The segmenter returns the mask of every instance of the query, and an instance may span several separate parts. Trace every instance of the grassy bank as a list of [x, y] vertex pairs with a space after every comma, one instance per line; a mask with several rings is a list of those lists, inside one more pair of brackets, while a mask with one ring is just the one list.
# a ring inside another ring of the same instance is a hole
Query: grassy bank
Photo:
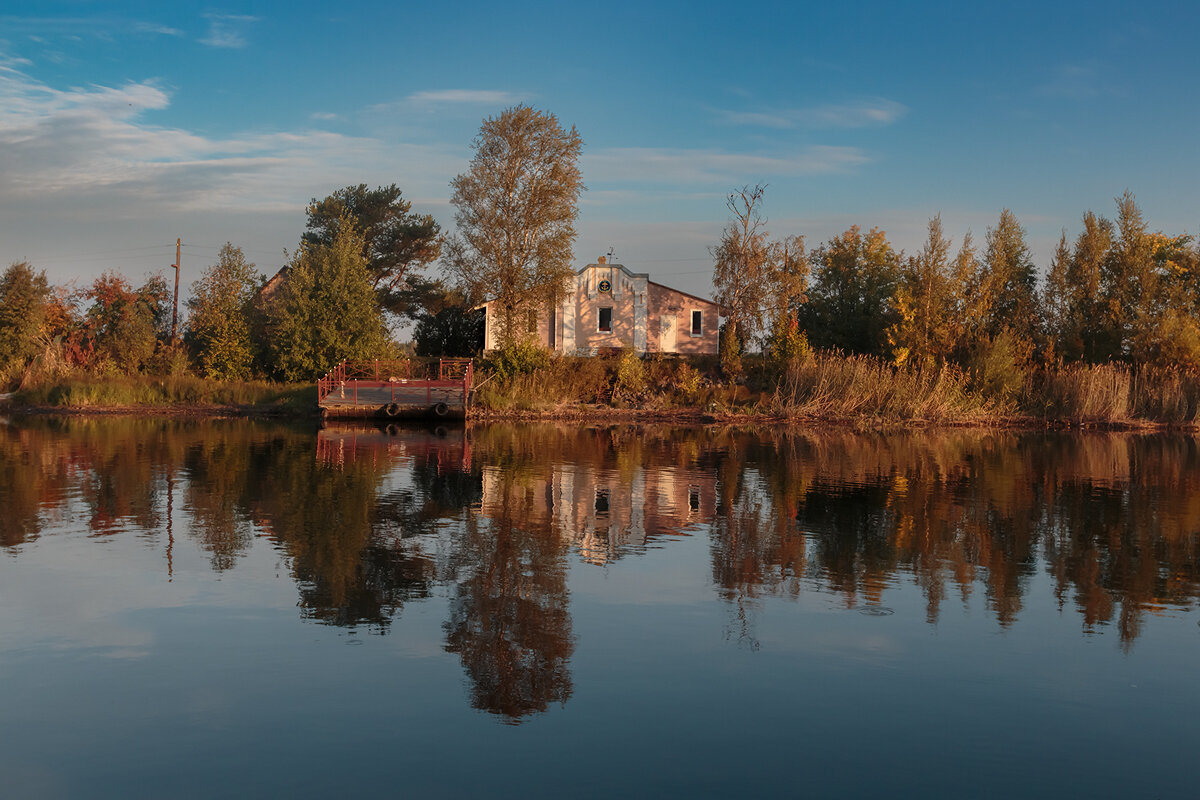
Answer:
[[745, 358], [745, 374], [735, 382], [722, 377], [715, 359], [640, 358], [626, 353], [608, 358], [555, 358], [523, 371], [484, 369], [474, 399], [475, 408], [489, 416], [584, 417], [601, 413], [628, 412], [667, 416], [688, 411], [708, 417], [746, 416], [789, 422], [825, 420], [929, 424], [1054, 424], [1083, 426], [1196, 425], [1200, 408], [1200, 375], [1178, 370], [1136, 369], [1123, 365], [1074, 365], [1051, 370], [1013, 369], [1004, 381], [951, 366], [898, 366], [876, 358], [823, 353], [781, 367], [761, 358]]
[[286, 415], [315, 414], [317, 400], [316, 387], [310, 384], [285, 384], [262, 381], [239, 381], [229, 382], [211, 381], [189, 376], [141, 376], [108, 378], [78, 376], [53, 380], [20, 390], [10, 397], [10, 402], [19, 407], [43, 408], [61, 410], [92, 410], [118, 408], [174, 408], [182, 410], [224, 409], [252, 413], [268, 413]]

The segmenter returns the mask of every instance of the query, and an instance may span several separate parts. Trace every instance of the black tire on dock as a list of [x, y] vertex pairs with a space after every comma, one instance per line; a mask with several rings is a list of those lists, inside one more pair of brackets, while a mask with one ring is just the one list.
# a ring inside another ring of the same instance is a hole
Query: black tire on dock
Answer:
[[395, 417], [399, 415], [401, 410], [399, 405], [393, 402], [385, 406], [384, 410], [386, 415], [390, 417]]
[[434, 414], [439, 417], [445, 417], [449, 412], [449, 406], [443, 402], [438, 402], [432, 409]]

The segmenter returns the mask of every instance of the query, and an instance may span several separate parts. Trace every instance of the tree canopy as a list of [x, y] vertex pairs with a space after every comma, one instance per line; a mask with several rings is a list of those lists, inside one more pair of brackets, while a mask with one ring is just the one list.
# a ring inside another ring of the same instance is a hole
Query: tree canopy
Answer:
[[186, 302], [190, 312], [184, 339], [191, 347], [201, 374], [208, 378], [227, 379], [245, 379], [250, 377], [255, 355], [252, 337], [252, 303], [260, 281], [254, 265], [247, 262], [240, 248], [227, 243], [220, 250], [216, 264], [206, 269], [201, 279], [192, 285], [193, 296]]
[[571, 274], [579, 194], [585, 189], [578, 163], [583, 141], [574, 127], [566, 131], [552, 113], [520, 105], [485, 119], [473, 143], [474, 155], [468, 171], [454, 178], [452, 202], [456, 209], [457, 234], [447, 241], [447, 265], [473, 303], [485, 299], [497, 300], [501, 337], [507, 339], [515, 329], [512, 323], [521, 307], [555, 302], [561, 295]]
[[383, 308], [393, 313], [410, 316], [414, 313], [414, 291], [423, 288], [422, 269], [439, 258], [442, 240], [440, 227], [431, 215], [412, 212], [411, 203], [404, 199], [401, 191], [395, 184], [369, 189], [365, 183], [340, 189], [321, 200], [313, 199], [307, 210], [307, 229], [302, 238], [309, 244], [332, 245], [342, 218], [351, 220], [361, 235], [369, 280]]
[[50, 291], [44, 272], [37, 272], [26, 262], [19, 262], [11, 265], [0, 278], [0, 377], [14, 368], [23, 368], [27, 359], [34, 355], [38, 344], [37, 338], [45, 322]]
[[370, 283], [362, 236], [348, 216], [342, 216], [331, 244], [303, 242], [290, 264], [287, 277], [278, 296], [272, 299], [267, 311], [270, 354], [276, 373], [282, 378], [292, 381], [312, 380], [345, 358], [377, 358], [387, 354], [389, 343], [386, 326]]

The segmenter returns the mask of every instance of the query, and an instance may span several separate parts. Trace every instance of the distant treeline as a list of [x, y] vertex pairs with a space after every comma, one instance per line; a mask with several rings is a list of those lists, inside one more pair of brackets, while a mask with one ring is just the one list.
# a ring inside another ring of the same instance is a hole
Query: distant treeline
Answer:
[[[1064, 231], [1043, 278], [1038, 273], [1018, 219], [1005, 209], [978, 245], [967, 232], [955, 247], [936, 216], [918, 253], [905, 256], [879, 230], [854, 227], [811, 249], [800, 235], [771, 240], [758, 215], [764, 191], [756, 186], [730, 195], [731, 221], [713, 251], [715, 296], [725, 311], [719, 365], [699, 365], [667, 403], [699, 402], [701, 384], [743, 384], [775, 413], [961, 418], [1020, 412], [1050, 416], [1194, 421], [1200, 397], [1200, 250], [1192, 236], [1152, 231], [1130, 192], [1117, 198], [1114, 220], [1088, 211], [1073, 239]], [[27, 386], [78, 376], [192, 374], [208, 379], [311, 381], [342, 358], [393, 356], [402, 348], [389, 333], [388, 321], [414, 320], [415, 351], [425, 355], [473, 355], [480, 344], [480, 316], [468, 310], [479, 298], [424, 273], [440, 256], [445, 237], [431, 216], [414, 213], [396, 186], [372, 188], [351, 186], [310, 204], [305, 232], [283, 271], [269, 281], [230, 243], [190, 289], [176, 343], [171, 342], [171, 293], [160, 275], [137, 287], [115, 270], [83, 288], [54, 287], [31, 264], [15, 263], [0, 277], [0, 381]], [[620, 397], [636, 404], [642, 371], [626, 359], [605, 386], [578, 392], [566, 385], [562, 398], [543, 396], [540, 404]], [[528, 343], [511, 341], [495, 360], [501, 379], [490, 387], [496, 402], [505, 406], [504, 384], [547, 368], [546, 357], [530, 353]]]
[[1200, 367], [1200, 253], [1191, 235], [1151, 232], [1130, 192], [1117, 199], [1115, 222], [1088, 210], [1074, 241], [1064, 232], [1042, 281], [1016, 216], [1006, 208], [978, 246], [968, 231], [955, 252], [938, 216], [929, 221], [927, 238], [919, 253], [907, 256], [897, 251], [878, 228], [865, 233], [857, 226], [808, 251], [800, 235], [772, 242], [758, 217], [762, 186], [731, 194], [728, 206], [735, 216], [714, 252], [717, 298], [727, 313], [723, 365], [736, 372], [738, 355], [755, 343], [783, 360], [808, 347], [881, 357], [897, 364], [953, 364], [994, 372], [1000, 365], [1053, 366], [1074, 362], [1109, 363], [1193, 369]]
[[387, 324], [403, 317], [416, 320], [419, 333], [438, 326], [433, 318], [448, 304], [463, 305], [461, 298], [438, 281], [426, 279], [418, 272], [438, 257], [442, 237], [437, 223], [430, 216], [414, 214], [395, 185], [369, 190], [365, 185], [347, 188], [309, 205], [307, 227], [298, 247], [280, 273], [267, 279], [234, 245], [227, 243], [181, 302], [181, 322], [173, 332], [173, 297], [162, 275], [153, 275], [138, 287], [117, 270], [106, 272], [86, 287], [50, 286], [43, 272], [24, 262], [11, 265], [0, 279], [0, 385], [31, 387], [77, 377], [149, 375], [192, 375], [217, 380], [267, 379], [310, 382], [343, 358], [390, 357], [399, 349]]

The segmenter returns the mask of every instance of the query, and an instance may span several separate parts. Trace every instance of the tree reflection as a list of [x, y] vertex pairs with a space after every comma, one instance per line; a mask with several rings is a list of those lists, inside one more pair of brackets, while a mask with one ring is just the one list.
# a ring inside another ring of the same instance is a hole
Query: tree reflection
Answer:
[[516, 722], [570, 696], [573, 645], [566, 564], [611, 565], [685, 536], [708, 535], [711, 580], [730, 610], [730, 637], [755, 648], [754, 620], [764, 598], [823, 591], [848, 608], [883, 604], [894, 585], [910, 581], [924, 596], [926, 619], [935, 624], [949, 605], [979, 597], [998, 626], [1018, 625], [1037, 575], [1049, 576], [1059, 608], [1075, 609], [1085, 632], [1114, 629], [1123, 647], [1132, 646], [1149, 614], [1192, 606], [1200, 595], [1200, 448], [1195, 437], [1118, 434], [1030, 434], [968, 431], [899, 433], [703, 430], [647, 427], [487, 426], [465, 431], [312, 430], [242, 421], [39, 418], [0, 428], [0, 548], [16, 554], [50, 529], [83, 527], [94, 538], [132, 534], [146, 547], [192, 542], [217, 572], [233, 572], [260, 539], [279, 550], [297, 583], [301, 615], [323, 623], [386, 632], [405, 605], [450, 587], [444, 646], [462, 660], [475, 706]]
[[574, 647], [566, 581], [566, 557], [568, 542], [554, 528], [544, 511], [545, 492], [538, 495], [531, 471], [538, 471], [517, 452], [501, 450], [492, 454], [497, 460], [507, 464], [493, 495], [492, 513], [467, 518], [458, 537], [454, 571], [459, 574], [446, 626], [446, 650], [459, 655], [470, 680], [472, 707], [502, 716], [512, 724], [530, 714], [546, 710], [550, 702], [565, 703], [573, 691], [569, 663]]
[[998, 624], [1009, 627], [1019, 618], [1031, 579], [1041, 568], [1053, 575], [1060, 604], [1073, 598], [1088, 631], [1114, 621], [1123, 647], [1137, 637], [1144, 613], [1172, 605], [1190, 606], [1197, 599], [1200, 573], [1200, 460], [1196, 440], [1186, 437], [1066, 434], [1053, 436], [959, 433], [881, 435], [777, 433], [767, 436], [732, 437], [725, 451], [727, 461], [721, 465], [721, 512], [713, 522], [713, 578], [743, 619], [747, 601], [763, 593], [796, 595], [804, 574], [814, 587], [838, 592], [847, 606], [879, 603], [888, 584], [909, 575], [925, 594], [928, 621], [935, 622], [953, 589], [965, 602], [980, 584]]

